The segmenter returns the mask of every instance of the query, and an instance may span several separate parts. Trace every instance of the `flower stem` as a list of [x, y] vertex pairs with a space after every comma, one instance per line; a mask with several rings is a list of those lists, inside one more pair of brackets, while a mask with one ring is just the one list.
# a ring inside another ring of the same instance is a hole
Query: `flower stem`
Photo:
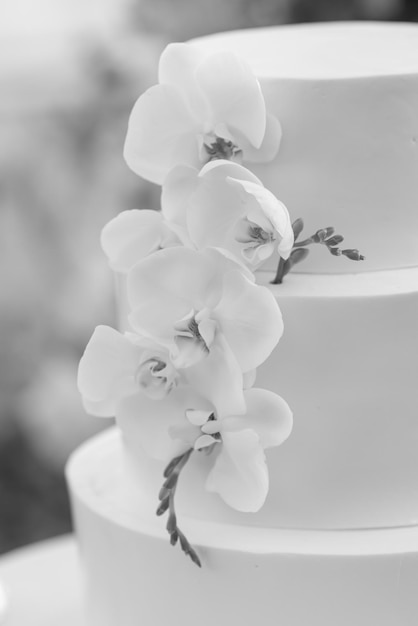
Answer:
[[275, 277], [271, 283], [272, 284], [281, 284], [283, 280], [285, 263], [284, 259], [281, 256], [280, 258], [277, 270]]
[[309, 253], [307, 246], [313, 244], [323, 244], [333, 256], [344, 256], [351, 260], [358, 261], [366, 259], [357, 249], [342, 249], [337, 246], [344, 240], [344, 237], [335, 233], [335, 229], [331, 227], [320, 229], [311, 236], [301, 241], [296, 241], [304, 228], [303, 219], [299, 218], [292, 223], [292, 227], [294, 234], [294, 243], [289, 257], [285, 262], [281, 257], [280, 259], [275, 277], [271, 284], [281, 284], [284, 277], [296, 263], [303, 261]]
[[314, 242], [312, 238], [313, 237], [311, 237], [299, 242], [295, 242], [292, 249], [300, 247], [306, 246]]

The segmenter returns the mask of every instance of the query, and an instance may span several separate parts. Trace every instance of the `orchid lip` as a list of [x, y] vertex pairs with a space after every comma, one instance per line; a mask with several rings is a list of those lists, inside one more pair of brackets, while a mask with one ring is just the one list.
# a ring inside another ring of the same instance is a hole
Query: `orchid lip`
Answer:
[[247, 219], [242, 220], [240, 225], [241, 227], [240, 232], [236, 233], [235, 240], [239, 243], [244, 244], [243, 255], [250, 261], [258, 254], [261, 249], [275, 242], [274, 232], [268, 231]]
[[256, 225], [254, 226], [251, 225], [249, 228], [249, 234], [251, 238], [256, 241], [260, 242], [260, 244], [269, 243], [275, 240], [272, 233], [266, 231], [261, 227]]
[[193, 313], [190, 317], [183, 319], [176, 323], [174, 328], [177, 332], [175, 337], [180, 337], [189, 338], [197, 341], [197, 343], [202, 344], [202, 347], [209, 351], [208, 347], [201, 334], [200, 335], [199, 326], [195, 316]]
[[176, 385], [176, 380], [175, 369], [171, 373], [169, 367], [166, 362], [159, 357], [155, 356], [148, 359], [139, 365], [135, 378], [138, 385], [148, 396], [158, 398], [165, 397]]
[[203, 145], [209, 157], [208, 161], [218, 160], [218, 159], [239, 161], [242, 160], [243, 151], [232, 141], [216, 135], [212, 136], [206, 137], [207, 143], [204, 139]]

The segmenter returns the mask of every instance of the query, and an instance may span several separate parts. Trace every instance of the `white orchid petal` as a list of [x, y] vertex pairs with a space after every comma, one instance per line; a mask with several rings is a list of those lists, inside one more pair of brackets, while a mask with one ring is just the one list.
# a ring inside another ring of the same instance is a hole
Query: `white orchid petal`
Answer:
[[238, 271], [229, 271], [224, 278], [224, 290], [222, 298], [214, 312], [219, 323], [221, 331], [224, 335], [243, 372], [246, 372], [259, 366], [266, 359], [277, 344], [283, 332], [283, 322], [279, 307], [274, 297], [268, 288], [254, 284], [245, 277]]
[[263, 186], [244, 180], [230, 179], [230, 184], [238, 188], [241, 187], [244, 199], [246, 194], [249, 198], [248, 201], [253, 198], [262, 212], [257, 211], [254, 216], [250, 211], [249, 219], [254, 221], [260, 219], [264, 215], [264, 222], [256, 222], [264, 228], [275, 226], [278, 231], [284, 230], [287, 226], [289, 215], [285, 205], [276, 198], [273, 193]]
[[293, 248], [294, 238], [293, 232], [287, 231], [286, 236], [282, 240], [277, 247], [280, 256], [284, 259], [288, 259]]
[[191, 239], [199, 250], [209, 246], [229, 248], [229, 243], [232, 239], [231, 232], [236, 222], [242, 214], [242, 206], [233, 189], [228, 185], [226, 180], [208, 180], [200, 177], [197, 188], [190, 198], [190, 206], [187, 216], [188, 231]]
[[261, 180], [254, 175], [249, 169], [235, 162], [223, 159], [220, 159], [209, 162], [199, 171], [199, 177], [211, 180], [223, 180], [229, 177], [240, 180], [245, 180], [257, 184], [262, 185]]
[[158, 73], [158, 80], [160, 84], [170, 84], [175, 86], [183, 91], [187, 92], [190, 84], [194, 82], [194, 76], [199, 60], [202, 61], [204, 57], [198, 48], [193, 47], [189, 44], [173, 42], [167, 45], [161, 54], [159, 62]]
[[259, 260], [258, 253], [258, 246], [254, 245], [249, 247], [242, 249], [241, 253], [243, 257], [248, 264], [250, 266], [254, 268], [257, 266]]
[[242, 373], [234, 355], [222, 336], [218, 336], [212, 345], [209, 354], [203, 359], [183, 372], [190, 385], [194, 387], [200, 394], [209, 400], [216, 409], [218, 416], [227, 415], [238, 415], [245, 412], [245, 405], [243, 389]]
[[273, 242], [270, 242], [270, 243], [258, 246], [257, 253], [258, 261], [261, 262], [265, 261], [267, 259], [273, 254], [274, 250], [274, 246]]
[[209, 56], [198, 66], [195, 74], [197, 83], [205, 95], [210, 106], [214, 126], [220, 123], [226, 124], [230, 129], [231, 125], [240, 132], [257, 148], [261, 145], [266, 130], [266, 113], [264, 99], [258, 81], [247, 63], [229, 51], [215, 53]]
[[176, 348], [175, 354], [173, 357], [173, 361], [176, 367], [180, 369], [190, 367], [194, 365], [207, 357], [208, 351], [206, 345], [201, 341], [196, 338], [194, 338], [176, 335], [174, 339]]
[[187, 101], [190, 110], [197, 119], [203, 120], [208, 117], [209, 111], [206, 99], [196, 84], [196, 71], [200, 63], [202, 63], [208, 54], [192, 44], [178, 43], [171, 43], [163, 51], [160, 58], [158, 74], [159, 83], [174, 86], [182, 93]]
[[242, 250], [242, 254], [245, 259], [250, 266], [255, 269], [257, 268], [267, 259], [274, 253], [275, 248], [273, 243], [270, 243], [262, 245], [256, 245], [252, 248], [247, 248]]
[[189, 314], [191, 310], [199, 310], [205, 307], [209, 299], [219, 300], [221, 285], [210, 258], [193, 250], [179, 246], [161, 250], [142, 260], [129, 272], [127, 281], [128, 297], [132, 311], [129, 319], [134, 329], [145, 334], [167, 339], [170, 335], [174, 337], [174, 325]]
[[193, 425], [198, 426], [203, 426], [208, 420], [211, 415], [212, 415], [213, 411], [209, 410], [187, 409], [185, 414], [187, 418]]
[[254, 369], [244, 373], [243, 378], [243, 384], [244, 390], [249, 389], [253, 386], [256, 380], [257, 369]]
[[202, 311], [196, 315], [196, 320], [198, 323], [199, 332], [207, 347], [209, 348], [212, 344], [216, 335], [217, 325], [215, 321], [211, 319], [207, 318], [200, 319], [201, 317]]
[[242, 512], [257, 512], [263, 505], [268, 492], [269, 481], [264, 452], [257, 435], [252, 429], [233, 432], [225, 432], [222, 436], [221, 450], [207, 479], [206, 486], [207, 490], [218, 493], [228, 505]]
[[258, 224], [266, 231], [273, 230], [277, 233], [279, 240], [278, 248], [281, 255], [285, 260], [289, 256], [293, 246], [294, 238], [289, 212], [284, 204], [274, 196], [275, 195], [263, 186], [254, 183], [250, 181], [230, 179], [230, 184], [243, 189], [247, 195], [254, 199], [259, 207], [251, 207], [248, 212], [248, 218]]
[[144, 299], [141, 305], [134, 308], [128, 316], [129, 323], [137, 332], [157, 341], [169, 349], [172, 347], [172, 342], [174, 338], [173, 324], [176, 318], [180, 318], [188, 311], [188, 304], [180, 299], [176, 300], [169, 294], [163, 294], [159, 295], [143, 289]]
[[198, 183], [198, 170], [192, 167], [181, 165], [173, 168], [164, 181], [161, 198], [161, 202], [162, 212], [166, 219], [182, 227], [186, 226], [187, 209], [189, 205], [190, 198]]
[[[264, 214], [280, 237], [279, 248], [282, 252], [284, 258], [288, 257], [294, 242], [294, 236], [289, 213], [285, 205], [266, 189], [262, 192], [254, 187], [251, 187], [251, 183], [244, 183], [248, 192], [253, 194], [262, 209]], [[285, 252], [288, 256], [284, 256]]]
[[181, 316], [176, 317], [175, 321], [181, 319], [191, 310], [199, 310], [204, 307], [208, 291], [213, 286], [214, 276], [213, 265], [208, 257], [195, 251], [181, 247], [161, 250], [137, 264], [128, 277], [128, 290], [130, 303], [134, 307], [141, 305], [144, 298], [156, 299], [156, 304], [158, 304], [160, 296], [166, 294], [174, 299], [189, 303], [188, 310]]
[[140, 349], [119, 332], [107, 326], [97, 326], [87, 346], [79, 364], [77, 381], [79, 390], [82, 396], [86, 401], [86, 406], [93, 410], [96, 402], [100, 415], [111, 415], [119, 401], [125, 396], [136, 392], [135, 374], [140, 355]]
[[225, 160], [211, 162], [203, 167], [199, 175], [196, 190], [190, 197], [189, 208], [187, 215], [187, 223], [191, 239], [199, 249], [210, 246], [225, 248], [237, 256], [240, 254], [240, 246], [235, 242], [233, 231], [236, 223], [245, 213], [245, 205], [239, 192], [243, 189], [238, 189], [229, 183], [230, 179], [234, 177], [240, 177], [249, 182], [262, 184], [251, 172], [239, 165]]
[[87, 399], [89, 398], [82, 397], [82, 402], [84, 409], [89, 415], [93, 415], [96, 417], [102, 417], [111, 418], [115, 416], [118, 402], [119, 400], [115, 398], [108, 398], [104, 401], [94, 401]]
[[195, 428], [190, 424], [183, 423], [181, 424], [176, 424], [169, 427], [168, 432], [170, 438], [176, 440], [180, 440], [174, 445], [180, 445], [184, 446], [184, 451], [194, 447], [194, 443], [199, 436], [199, 429]]
[[216, 419], [211, 419], [213, 420], [210, 420], [205, 424], [201, 427], [201, 431], [206, 434], [215, 435], [213, 434], [218, 434], [220, 429], [220, 421]]
[[[215, 254], [219, 259], [223, 259], [224, 268], [223, 271], [223, 275], [229, 270], [238, 270], [251, 282], [255, 283], [255, 276], [253, 272], [247, 266], [243, 265], [239, 258], [234, 254], [224, 248], [211, 247], [204, 250], [204, 254], [211, 257], [215, 260]], [[228, 263], [228, 266], [225, 264]]]
[[157, 85], [147, 90], [137, 101], [133, 108], [130, 118], [124, 150], [124, 155], [127, 163], [132, 170], [140, 176], [158, 184], [162, 184], [167, 174], [175, 165], [183, 163], [199, 167], [200, 161], [198, 152], [197, 129], [183, 95], [174, 87], [170, 85]]
[[199, 436], [199, 429], [191, 424], [185, 417], [185, 411], [190, 406], [204, 406], [204, 402], [191, 390], [185, 387], [179, 387], [171, 392], [166, 398], [159, 400], [154, 400], [142, 394], [136, 394], [125, 399], [118, 407], [116, 418], [117, 423], [123, 432], [127, 445], [139, 455], [144, 452], [150, 457], [167, 462], [176, 456], [183, 453], [192, 446], [192, 442]]
[[166, 235], [166, 230], [161, 213], [150, 210], [128, 210], [121, 213], [105, 225], [101, 234], [101, 242], [102, 248], [109, 260], [110, 267], [116, 271], [127, 272], [138, 261], [158, 249], [163, 239]]
[[249, 428], [256, 432], [263, 448], [267, 448], [280, 445], [288, 438], [291, 432], [293, 423], [292, 413], [287, 403], [278, 395], [268, 390], [253, 388], [245, 391], [244, 394], [246, 405], [246, 415], [230, 416], [222, 420], [221, 432], [235, 432]]
[[202, 434], [194, 443], [194, 449], [196, 450], [200, 450], [206, 447], [208, 447], [212, 445], [218, 441], [212, 436], [207, 434]]
[[265, 135], [259, 148], [255, 148], [246, 138], [237, 131], [235, 132], [239, 145], [243, 152], [243, 159], [244, 163], [267, 163], [273, 160], [276, 156], [280, 147], [282, 136], [282, 129], [279, 120], [271, 114], [267, 114]]

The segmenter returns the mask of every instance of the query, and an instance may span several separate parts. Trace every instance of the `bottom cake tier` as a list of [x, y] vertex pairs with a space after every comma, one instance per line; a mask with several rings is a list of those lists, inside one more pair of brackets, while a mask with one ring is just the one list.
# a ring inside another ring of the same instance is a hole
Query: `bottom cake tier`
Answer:
[[201, 570], [176, 547], [170, 547], [164, 519], [155, 517], [156, 502], [144, 501], [126, 470], [121, 435], [115, 427], [82, 445], [72, 456], [67, 467], [67, 475], [85, 579], [87, 626], [197, 626], [371, 626], [416, 626], [418, 619], [418, 527], [369, 530], [298, 530], [229, 525], [182, 517], [178, 523], [198, 552], [202, 562]]

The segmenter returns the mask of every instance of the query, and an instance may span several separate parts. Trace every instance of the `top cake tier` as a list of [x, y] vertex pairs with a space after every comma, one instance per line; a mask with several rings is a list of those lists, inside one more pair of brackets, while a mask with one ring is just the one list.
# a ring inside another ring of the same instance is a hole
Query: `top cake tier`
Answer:
[[[293, 219], [303, 217], [307, 236], [324, 227], [332, 226], [344, 236], [346, 248], [358, 248], [366, 257], [366, 261], [355, 263], [344, 258], [335, 259], [319, 246], [313, 246], [310, 258], [301, 268], [303, 272], [348, 273], [418, 266], [418, 25], [396, 23], [349, 23], [345, 22], [268, 28], [219, 34], [195, 40], [194, 43], [211, 51], [232, 50], [245, 59], [258, 77], [265, 97], [268, 112], [278, 116], [284, 135], [278, 155], [271, 163], [250, 166], [253, 172], [286, 204]], [[274, 268], [277, 261], [273, 258], [269, 267]]]

